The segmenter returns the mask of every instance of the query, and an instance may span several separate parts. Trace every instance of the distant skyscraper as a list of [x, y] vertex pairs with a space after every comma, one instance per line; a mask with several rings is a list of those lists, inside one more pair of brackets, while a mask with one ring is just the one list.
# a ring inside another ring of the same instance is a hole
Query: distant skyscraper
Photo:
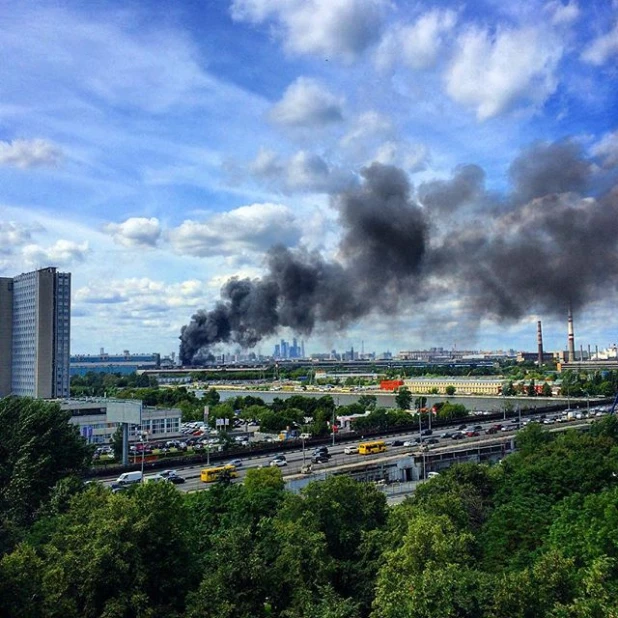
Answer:
[[53, 266], [11, 278], [0, 278], [0, 397], [11, 394], [41, 398], [69, 397], [70, 317], [71, 273], [59, 273]]

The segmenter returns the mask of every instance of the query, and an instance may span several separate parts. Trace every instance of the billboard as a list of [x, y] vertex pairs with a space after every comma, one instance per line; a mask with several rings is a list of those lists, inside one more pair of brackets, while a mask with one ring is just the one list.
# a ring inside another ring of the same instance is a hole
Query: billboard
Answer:
[[135, 400], [106, 400], [106, 406], [107, 410], [106, 415], [107, 422], [129, 423], [135, 425], [141, 425], [142, 402]]

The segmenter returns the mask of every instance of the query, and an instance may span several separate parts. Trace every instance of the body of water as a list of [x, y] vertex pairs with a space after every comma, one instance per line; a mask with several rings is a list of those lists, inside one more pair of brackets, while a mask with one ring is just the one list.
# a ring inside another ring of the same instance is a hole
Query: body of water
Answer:
[[[438, 402], [449, 401], [453, 403], [462, 403], [469, 411], [487, 411], [494, 412], [503, 410], [505, 404], [515, 410], [519, 405], [522, 409], [541, 407], [558, 403], [571, 404], [572, 407], [586, 405], [586, 399], [579, 400], [556, 397], [549, 398], [537, 397], [490, 397], [456, 395], [452, 396], [426, 395], [429, 407]], [[378, 394], [371, 392], [361, 392], [355, 393], [331, 391], [324, 392], [304, 391], [263, 391], [247, 389], [228, 389], [214, 387], [220, 395], [222, 401], [248, 395], [259, 397], [267, 404], [271, 404], [275, 398], [285, 399], [297, 395], [318, 398], [328, 395], [332, 396], [337, 405], [348, 405], [357, 401], [362, 394], [375, 394], [379, 407], [394, 408], [396, 404], [394, 394]], [[196, 390], [196, 396], [201, 396], [204, 391]], [[413, 401], [417, 397], [413, 394]]]

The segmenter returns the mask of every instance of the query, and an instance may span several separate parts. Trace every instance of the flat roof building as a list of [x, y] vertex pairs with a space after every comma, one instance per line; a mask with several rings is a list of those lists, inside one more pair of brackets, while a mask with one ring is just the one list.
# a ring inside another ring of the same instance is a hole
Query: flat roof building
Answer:
[[0, 278], [0, 396], [14, 395], [41, 398], [67, 397], [69, 392], [70, 323], [71, 293], [71, 274], [58, 272], [55, 267], [49, 267], [10, 278]]

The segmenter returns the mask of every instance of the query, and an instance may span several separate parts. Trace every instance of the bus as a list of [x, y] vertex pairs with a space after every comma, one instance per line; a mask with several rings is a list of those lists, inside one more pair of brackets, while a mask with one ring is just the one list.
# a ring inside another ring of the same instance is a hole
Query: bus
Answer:
[[382, 452], [386, 451], [386, 443], [380, 439], [379, 441], [375, 441], [360, 443], [358, 449], [358, 453], [361, 455], [365, 455]]
[[216, 467], [201, 469], [200, 480], [206, 483], [213, 482], [218, 480], [220, 474], [225, 471], [229, 474], [229, 478], [234, 478], [238, 477], [238, 473], [234, 465], [228, 465]]

